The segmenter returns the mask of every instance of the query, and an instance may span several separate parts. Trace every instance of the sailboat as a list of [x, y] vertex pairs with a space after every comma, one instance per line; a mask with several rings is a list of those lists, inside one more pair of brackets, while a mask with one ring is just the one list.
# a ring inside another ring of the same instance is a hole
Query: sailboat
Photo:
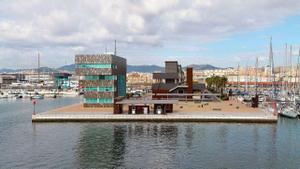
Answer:
[[285, 108], [280, 111], [279, 114], [282, 116], [290, 118], [297, 118], [298, 115], [298, 111], [297, 113], [296, 108], [292, 106], [289, 106]]
[[[293, 118], [297, 118], [298, 114], [299, 114], [296, 107], [297, 107], [295, 96], [295, 89], [293, 89], [292, 92], [291, 99], [290, 97], [289, 102], [285, 102], [285, 105], [289, 104], [289, 105], [285, 107], [285, 106], [281, 108], [281, 110], [279, 112], [280, 115], [284, 117]], [[292, 58], [292, 46], [290, 49], [290, 58]], [[292, 65], [290, 65], [291, 67], [290, 75], [291, 73], [290, 77], [292, 76], [291, 71], [292, 73]], [[291, 60], [292, 62], [292, 59]], [[292, 80], [291, 81], [292, 83]]]

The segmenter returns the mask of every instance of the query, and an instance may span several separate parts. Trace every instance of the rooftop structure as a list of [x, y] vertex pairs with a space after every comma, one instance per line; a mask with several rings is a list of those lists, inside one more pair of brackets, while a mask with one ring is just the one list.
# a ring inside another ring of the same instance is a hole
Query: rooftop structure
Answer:
[[182, 69], [181, 65], [179, 65], [177, 61], [166, 61], [165, 64], [165, 72], [161, 73], [153, 73], [153, 79], [155, 79], [157, 83], [174, 84], [182, 84], [184, 81], [184, 73]]
[[189, 66], [186, 70], [186, 75], [185, 77], [184, 72], [182, 69], [181, 65], [179, 65], [177, 61], [166, 61], [165, 64], [165, 72], [161, 73], [153, 73], [153, 78], [155, 82], [152, 86], [152, 91], [154, 95], [152, 97], [157, 99], [166, 98], [167, 96], [168, 95], [164, 96], [160, 94], [166, 93], [164, 94], [171, 93], [180, 93], [178, 94], [187, 93], [192, 93], [195, 91], [200, 91], [204, 89], [206, 85], [202, 84], [194, 84], [193, 81], [193, 68]]

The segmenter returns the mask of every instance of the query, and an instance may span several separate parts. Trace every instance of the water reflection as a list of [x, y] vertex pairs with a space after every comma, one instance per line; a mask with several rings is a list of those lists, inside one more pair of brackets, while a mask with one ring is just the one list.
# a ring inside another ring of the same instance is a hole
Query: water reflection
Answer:
[[191, 148], [191, 147], [193, 143], [194, 134], [193, 127], [189, 125], [187, 127], [186, 125], [185, 132], [185, 142], [187, 147], [190, 148]]
[[[299, 157], [294, 148], [299, 148], [299, 136], [292, 136], [295, 130], [286, 131], [278, 130], [277, 124], [239, 124], [217, 123], [118, 123], [86, 123], [81, 125], [77, 143], [74, 148], [74, 155], [76, 155], [75, 167], [78, 168], [202, 168], [243, 168], [243, 166], [250, 166], [254, 168], [279, 168], [284, 167], [283, 162], [284, 156], [291, 154], [295, 157]], [[291, 168], [297, 166], [300, 162], [288, 160]], [[285, 136], [288, 136], [291, 140], [286, 141]], [[283, 122], [283, 125], [289, 125], [289, 123]], [[37, 126], [37, 131], [41, 126]], [[277, 135], [279, 131], [282, 135]], [[286, 145], [283, 149], [282, 145]]]
[[[37, 123], [31, 124], [32, 107], [28, 107], [32, 102], [17, 101], [0, 104], [0, 150], [1, 154], [0, 163], [1, 168], [300, 168], [300, 120], [281, 118], [277, 124], [243, 124], [221, 123]], [[55, 108], [51, 105], [60, 106], [78, 101], [74, 99], [56, 99], [48, 100], [39, 101], [39, 111], [44, 111]]]
[[80, 134], [79, 147], [77, 148], [78, 154], [79, 168], [100, 168], [113, 167], [111, 166], [117, 167], [122, 165], [124, 157], [125, 151], [125, 142], [127, 130], [125, 126], [115, 125], [112, 126], [108, 125], [101, 126], [95, 125], [89, 125], [82, 128]]

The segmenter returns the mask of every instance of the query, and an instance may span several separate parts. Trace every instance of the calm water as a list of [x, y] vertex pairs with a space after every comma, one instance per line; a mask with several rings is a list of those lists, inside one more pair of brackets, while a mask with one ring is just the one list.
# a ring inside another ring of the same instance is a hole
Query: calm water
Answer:
[[[281, 119], [277, 124], [243, 124], [211, 123], [45, 123], [31, 124], [32, 107], [29, 100], [4, 101], [0, 99], [0, 168], [300, 168], [300, 120]], [[60, 98], [39, 101], [37, 109], [39, 112], [78, 102], [80, 98]]]

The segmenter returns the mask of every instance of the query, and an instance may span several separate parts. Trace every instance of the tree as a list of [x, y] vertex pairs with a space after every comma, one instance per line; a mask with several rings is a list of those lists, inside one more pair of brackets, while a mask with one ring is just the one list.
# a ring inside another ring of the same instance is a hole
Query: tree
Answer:
[[227, 78], [223, 76], [224, 77], [216, 76], [211, 76], [213, 77], [206, 78], [206, 80], [207, 88], [212, 91], [216, 92], [220, 92], [222, 94], [228, 80]]

